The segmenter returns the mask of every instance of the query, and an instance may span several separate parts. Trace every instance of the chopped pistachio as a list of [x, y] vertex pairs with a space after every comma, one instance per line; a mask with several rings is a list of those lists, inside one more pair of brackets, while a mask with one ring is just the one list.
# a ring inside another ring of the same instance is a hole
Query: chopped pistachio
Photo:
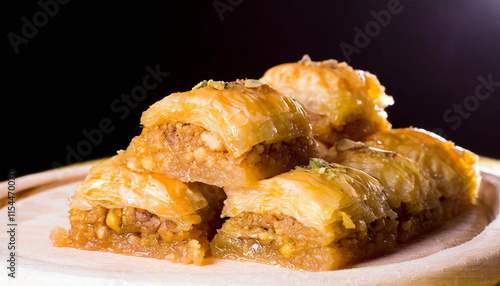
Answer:
[[347, 169], [346, 168], [335, 166], [337, 167], [327, 168], [324, 170], [327, 172], [325, 172], [329, 179], [335, 179], [335, 177], [339, 174], [343, 174], [347, 173]]
[[329, 165], [329, 163], [322, 159], [316, 158], [311, 158], [309, 162], [310, 165], [312, 169], [316, 169], [328, 167]]
[[396, 153], [388, 151], [380, 150], [375, 150], [371, 149], [371, 155], [376, 158], [382, 160], [396, 156]]
[[200, 82], [191, 89], [194, 90], [207, 86], [207, 83], [209, 83], [205, 80], [204, 80]]
[[219, 90], [224, 90], [225, 86], [225, 82], [221, 81], [217, 81], [209, 80], [207, 84], [209, 87]]

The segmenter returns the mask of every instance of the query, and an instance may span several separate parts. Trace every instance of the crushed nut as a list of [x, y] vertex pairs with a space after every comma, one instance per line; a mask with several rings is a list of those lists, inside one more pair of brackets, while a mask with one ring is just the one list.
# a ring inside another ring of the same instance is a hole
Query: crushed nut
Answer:
[[225, 88], [225, 82], [221, 81], [217, 81], [209, 80], [207, 84], [207, 86], [208, 86], [215, 89], [220, 90], [224, 90]]
[[281, 247], [280, 246], [279, 250], [281, 254], [284, 258], [289, 259], [293, 253], [294, 249], [294, 247], [293, 243], [292, 243], [287, 240], [285, 240], [285, 241]]
[[107, 229], [107, 227], [103, 225], [103, 226], [98, 227], [95, 231], [97, 238], [102, 240], [103, 239], [106, 237]]
[[107, 215], [106, 218], [106, 223], [109, 227], [115, 231], [115, 232], [120, 233], [121, 227], [121, 219], [122, 213], [121, 209], [112, 209], [110, 210], [109, 210]]
[[193, 87], [192, 90], [194, 90], [207, 86], [207, 83], [209, 83], [205, 80], [204, 80], [200, 82]]
[[257, 88], [263, 85], [265, 83], [263, 83], [258, 80], [251, 79], [247, 79], [246, 81], [245, 79], [244, 86], [247, 88]]
[[151, 171], [152, 169], [156, 167], [156, 165], [157, 165], [152, 156], [148, 156], [143, 158], [142, 157], [141, 162], [142, 166], [147, 170]]
[[220, 151], [224, 150], [224, 147], [221, 140], [213, 133], [211, 132], [206, 131], [201, 134], [201, 140], [212, 150], [216, 151]]

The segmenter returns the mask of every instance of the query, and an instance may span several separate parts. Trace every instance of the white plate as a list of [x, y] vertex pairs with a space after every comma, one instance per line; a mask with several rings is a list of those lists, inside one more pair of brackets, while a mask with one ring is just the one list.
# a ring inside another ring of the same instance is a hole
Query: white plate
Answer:
[[[50, 230], [56, 226], [69, 228], [67, 199], [74, 191], [78, 182], [89, 172], [90, 164], [36, 174], [16, 179], [17, 196], [28, 193], [24, 198], [18, 198], [16, 202], [16, 240], [17, 246], [16, 279], [8, 278], [7, 261], [9, 254], [6, 248], [9, 237], [7, 233], [7, 209], [3, 207], [0, 213], [0, 272], [2, 285], [129, 285], [137, 283], [141, 285], [206, 284], [275, 284], [290, 285], [301, 284], [308, 285], [331, 284], [368, 285], [381, 284], [385, 285], [418, 284], [468, 284], [479, 283], [494, 284], [500, 280], [500, 219], [499, 212], [500, 190], [500, 177], [482, 170], [483, 182], [481, 186], [479, 203], [477, 207], [447, 223], [440, 229], [410, 243], [403, 245], [391, 254], [356, 265], [349, 269], [316, 273], [296, 271], [254, 263], [210, 259], [204, 267], [171, 263], [167, 261], [106, 253], [85, 251], [67, 248], [53, 248], [49, 236]], [[5, 200], [6, 181], [0, 185]]]

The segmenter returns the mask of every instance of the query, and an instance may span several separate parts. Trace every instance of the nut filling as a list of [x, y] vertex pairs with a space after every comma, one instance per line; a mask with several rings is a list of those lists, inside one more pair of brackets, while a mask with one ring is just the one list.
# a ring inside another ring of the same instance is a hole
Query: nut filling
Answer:
[[[116, 253], [170, 260], [174, 262], [202, 264], [202, 260], [209, 248], [209, 240], [214, 236], [214, 231], [220, 223], [217, 219], [210, 218], [204, 223], [193, 225], [188, 229], [182, 230], [175, 222], [158, 216], [144, 210], [130, 207], [125, 207], [121, 209], [107, 209], [103, 207], [98, 207], [88, 211], [71, 209], [69, 217], [72, 228], [67, 232], [61, 228], [54, 229], [50, 235], [57, 247], [72, 247], [87, 250], [110, 251]], [[206, 217], [210, 213], [206, 212], [201, 215]]]
[[257, 144], [249, 151], [238, 157], [234, 157], [222, 144], [217, 136], [201, 127], [191, 124], [171, 122], [156, 126], [150, 129], [144, 129], [141, 135], [134, 138], [125, 153], [128, 168], [138, 172], [149, 172], [161, 174], [178, 179], [184, 182], [201, 182], [219, 187], [247, 185], [261, 179], [271, 177], [294, 168], [296, 165], [307, 164], [309, 158], [315, 156], [317, 151], [316, 143], [310, 137], [301, 137], [269, 144]]
[[397, 230], [397, 221], [387, 218], [382, 218], [372, 222], [366, 231], [346, 231], [345, 235], [337, 237], [330, 243], [324, 243], [322, 234], [314, 228], [305, 226], [292, 217], [284, 215], [261, 215], [246, 212], [236, 217], [230, 218], [218, 232], [211, 244], [212, 253], [215, 257], [233, 259], [251, 260], [273, 265], [278, 265], [293, 269], [300, 269], [314, 271], [321, 271], [342, 268], [357, 261], [379, 255], [396, 244]]

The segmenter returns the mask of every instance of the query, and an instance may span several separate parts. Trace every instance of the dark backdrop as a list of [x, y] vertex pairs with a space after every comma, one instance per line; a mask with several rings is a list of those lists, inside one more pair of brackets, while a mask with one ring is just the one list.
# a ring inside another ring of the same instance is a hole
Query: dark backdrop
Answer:
[[[478, 154], [500, 158], [500, 149], [496, 146], [500, 137], [500, 42], [500, 1], [494, 1], [390, 1], [261, 1], [239, 0], [195, 1], [137, 1], [110, 3], [57, 0], [28, 1], [11, 0], [0, 2], [1, 54], [2, 142], [1, 179], [6, 179], [8, 168], [15, 168], [19, 174], [31, 173], [75, 162], [113, 155], [116, 150], [126, 148], [132, 137], [140, 133], [139, 119], [142, 112], [151, 104], [172, 92], [188, 90], [202, 79], [231, 80], [238, 78], [259, 78], [267, 68], [280, 63], [298, 61], [306, 52], [315, 60], [333, 58], [350, 63], [353, 67], [370, 71], [377, 75], [389, 94], [395, 97], [396, 104], [387, 110], [394, 127], [416, 126], [435, 131]], [[133, 92], [136, 97], [127, 98]]]

